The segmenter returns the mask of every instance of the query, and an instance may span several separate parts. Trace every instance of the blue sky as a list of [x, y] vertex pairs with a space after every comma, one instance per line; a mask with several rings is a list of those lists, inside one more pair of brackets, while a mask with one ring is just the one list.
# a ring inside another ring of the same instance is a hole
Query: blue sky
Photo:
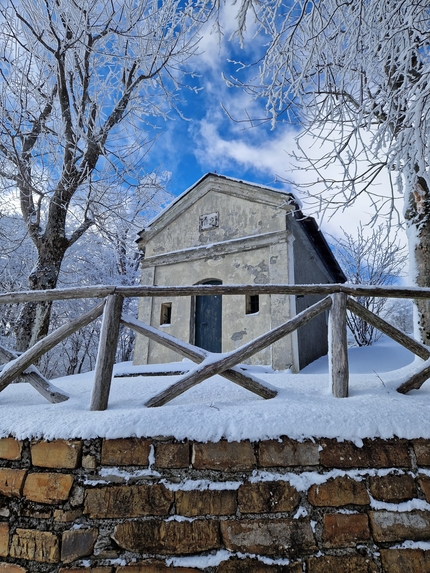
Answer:
[[242, 50], [237, 40], [227, 40], [234, 28], [234, 16], [232, 12], [225, 16], [223, 41], [219, 44], [217, 34], [207, 31], [200, 44], [200, 53], [191, 64], [200, 76], [192, 80], [195, 87], [199, 88], [198, 94], [186, 89], [181, 94], [180, 110], [188, 120], [182, 119], [173, 112], [170, 120], [160, 125], [160, 134], [149, 157], [151, 164], [171, 172], [170, 191], [176, 196], [209, 171], [276, 187], [286, 187], [278, 178], [287, 175], [285, 164], [287, 157], [284, 148], [284, 138], [290, 139], [294, 130], [281, 124], [273, 132], [269, 124], [250, 129], [246, 124], [233, 122], [222, 108], [223, 105], [235, 119], [244, 119], [248, 111], [253, 117], [261, 117], [264, 112], [264, 103], [253, 101], [239, 89], [227, 86], [222, 77], [222, 73], [234, 72], [237, 66], [228, 63], [228, 59], [240, 59], [256, 53], [263, 39], [251, 39]]

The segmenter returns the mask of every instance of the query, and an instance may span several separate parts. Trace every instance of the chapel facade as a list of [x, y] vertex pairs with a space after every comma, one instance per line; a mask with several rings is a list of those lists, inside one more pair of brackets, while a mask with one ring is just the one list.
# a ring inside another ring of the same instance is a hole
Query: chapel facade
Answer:
[[[304, 284], [345, 282], [345, 277], [313, 218], [304, 217], [292, 194], [223, 176], [209, 173], [179, 197], [150, 223], [139, 235], [138, 245], [142, 252], [142, 285], [173, 286], [203, 284], [257, 285], [262, 284]], [[318, 300], [319, 296], [262, 295], [240, 295], [151, 298], [140, 298], [139, 319], [180, 339], [213, 352], [228, 352], [281, 324]], [[252, 357], [250, 363], [268, 366], [276, 370], [290, 369], [297, 371], [327, 352], [327, 316], [322, 314], [300, 329]], [[183, 359], [178, 354], [138, 334], [136, 341], [134, 364], [150, 364], [176, 362]]]

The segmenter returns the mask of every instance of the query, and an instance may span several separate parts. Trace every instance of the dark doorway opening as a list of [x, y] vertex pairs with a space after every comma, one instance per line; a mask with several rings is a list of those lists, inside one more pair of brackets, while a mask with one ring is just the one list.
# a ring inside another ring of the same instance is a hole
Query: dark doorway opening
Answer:
[[[206, 296], [196, 296], [195, 305], [195, 345], [211, 352], [222, 352], [222, 295], [208, 295]], [[222, 281], [214, 279], [204, 281], [198, 284], [204, 284], [221, 285]]]

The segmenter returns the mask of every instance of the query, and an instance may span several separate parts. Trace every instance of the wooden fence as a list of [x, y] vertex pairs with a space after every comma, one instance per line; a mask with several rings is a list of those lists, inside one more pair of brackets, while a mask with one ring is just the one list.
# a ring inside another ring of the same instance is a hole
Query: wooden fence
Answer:
[[[334, 397], [348, 397], [349, 383], [346, 314], [348, 310], [366, 321], [426, 361], [430, 358], [430, 349], [399, 330], [358, 303], [353, 297], [380, 297], [418, 299], [430, 299], [430, 289], [366, 286], [342, 284], [321, 285], [204, 285], [167, 287], [145, 286], [138, 287], [102, 286], [8, 293], [0, 295], [0, 305], [6, 304], [86, 298], [104, 299], [91, 310], [60, 327], [20, 355], [11, 350], [0, 346], [0, 359], [4, 364], [0, 373], [0, 392], [13, 382], [28, 382], [49, 401], [56, 403], [69, 399], [66, 395], [44, 378], [34, 365], [40, 357], [70, 335], [103, 315], [90, 410], [106, 410], [108, 403], [119, 329], [122, 324], [194, 361], [198, 366], [186, 373], [175, 383], [146, 402], [147, 407], [161, 406], [207, 378], [218, 374], [266, 399], [276, 397], [277, 391], [241, 368], [239, 364], [304, 325], [324, 311], [329, 310], [329, 373]], [[123, 313], [123, 299], [127, 297], [160, 297], [210, 295], [320, 295], [324, 298], [281, 325], [229, 353], [222, 354], [212, 353], [180, 340]], [[397, 389], [401, 394], [420, 387], [430, 376], [430, 365], [423, 363], [423, 368]]]

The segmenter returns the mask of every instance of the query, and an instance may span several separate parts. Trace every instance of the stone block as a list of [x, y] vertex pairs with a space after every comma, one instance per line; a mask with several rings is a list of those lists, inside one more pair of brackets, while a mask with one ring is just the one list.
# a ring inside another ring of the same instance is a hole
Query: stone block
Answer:
[[320, 453], [321, 464], [325, 467], [333, 468], [389, 468], [393, 467], [398, 468], [411, 468], [411, 461], [409, 455], [407, 442], [403, 440], [398, 440], [365, 439], [361, 448], [350, 442], [339, 442], [336, 440], [321, 440], [322, 449]]
[[220, 548], [221, 546], [218, 522], [213, 520], [207, 521], [203, 520], [185, 521], [168, 521], [148, 520], [146, 521], [130, 521], [118, 524], [115, 528], [112, 538], [123, 549], [129, 551], [164, 555], [169, 554], [182, 555], [202, 552]]
[[425, 551], [418, 549], [380, 549], [383, 572], [387, 573], [430, 573], [430, 551]]
[[102, 445], [101, 464], [111, 466], [148, 466], [149, 462], [150, 444], [148, 440], [140, 438], [121, 438], [123, 439], [103, 440]]
[[11, 461], [21, 460], [22, 449], [23, 443], [13, 438], [0, 438], [0, 459], [3, 459]]
[[82, 517], [82, 510], [80, 509], [68, 510], [64, 511], [59, 509], [54, 511], [53, 517], [55, 522], [60, 523], [68, 523], [73, 522]]
[[377, 566], [370, 558], [356, 555], [346, 555], [344, 556], [326, 556], [314, 558], [307, 560], [307, 573], [378, 573], [379, 570]]
[[43, 532], [34, 530], [18, 528], [12, 538], [10, 549], [10, 555], [12, 558], [28, 560], [46, 563], [58, 563], [60, 554], [58, 537], [54, 534], [49, 532]]
[[27, 573], [27, 570], [20, 566], [13, 564], [2, 562], [0, 562], [0, 573]]
[[430, 477], [426, 476], [424, 477], [419, 477], [418, 480], [419, 485], [425, 496], [427, 502], [429, 503], [430, 501]]
[[359, 543], [367, 542], [370, 538], [370, 533], [367, 514], [324, 514], [322, 539], [324, 547], [336, 548], [356, 546]]
[[0, 494], [9, 497], [20, 497], [22, 493], [23, 484], [27, 471], [25, 470], [6, 468], [0, 468]]
[[23, 494], [27, 499], [38, 503], [55, 504], [68, 499], [70, 491], [72, 487], [74, 478], [72, 474], [48, 473], [29, 473], [26, 479], [23, 490]]
[[50, 509], [44, 510], [34, 509], [36, 508], [29, 506], [31, 507], [26, 507], [22, 508], [20, 512], [20, 516], [35, 519], [50, 519], [52, 516], [52, 510]]
[[300, 496], [297, 490], [287, 482], [278, 481], [272, 482], [247, 483], [240, 486], [238, 492], [238, 504], [240, 513], [262, 513], [285, 512], [293, 511], [298, 505], [300, 500]]
[[85, 490], [82, 486], [75, 486], [72, 491], [70, 495], [69, 500], [70, 506], [75, 508], [76, 507], [82, 506], [84, 502], [84, 498]]
[[110, 573], [114, 572], [112, 567], [105, 566], [107, 567], [96, 567], [74, 568], [61, 568], [59, 569], [59, 573]]
[[157, 468], [168, 469], [173, 469], [188, 468], [190, 464], [190, 447], [189, 443], [158, 443], [155, 448], [155, 462], [154, 466]]
[[199, 491], [195, 490], [189, 491], [184, 491], [178, 490], [175, 495], [176, 503], [176, 514], [189, 517], [209, 515], [230, 515], [235, 514], [237, 507], [237, 492], [230, 490], [209, 490]]
[[86, 455], [82, 456], [82, 467], [89, 470], [92, 470], [96, 469], [97, 465], [97, 461], [95, 456], [91, 455]]
[[256, 460], [253, 447], [249, 441], [235, 442], [219, 441], [221, 442], [197, 443], [193, 443], [192, 456], [192, 464], [195, 469], [207, 469], [227, 471], [238, 471], [251, 470], [256, 467]]
[[232, 521], [221, 521], [221, 528], [222, 538], [226, 547], [230, 551], [266, 555], [292, 556], [317, 549], [309, 520], [293, 519], [263, 519]]
[[395, 512], [385, 511], [370, 511], [369, 516], [373, 537], [376, 542], [399, 542], [407, 540], [417, 541], [430, 539], [430, 512], [426, 511]]
[[146, 516], [150, 515], [159, 516], [168, 515], [171, 507], [174, 501], [174, 493], [166, 488], [163, 484], [148, 485], [119, 486], [89, 489], [85, 492], [84, 507], [84, 513], [95, 519], [134, 517]]
[[315, 484], [310, 487], [308, 493], [308, 500], [312, 505], [320, 507], [340, 507], [352, 504], [355, 505], [366, 505], [370, 503], [370, 499], [364, 482], [355, 480], [345, 476], [331, 479], [324, 483], [319, 485]]
[[319, 445], [310, 441], [298, 442], [285, 437], [279, 440], [271, 440], [263, 441], [258, 444], [258, 465], [261, 467], [286, 467], [309, 466], [314, 466], [319, 465]]
[[66, 531], [62, 534], [61, 555], [61, 561], [65, 563], [70, 563], [75, 560], [92, 554], [96, 540], [99, 532], [95, 529], [77, 529], [75, 530]]
[[244, 558], [246, 559], [237, 559], [233, 558], [223, 562], [216, 569], [216, 573], [297, 573], [303, 573], [302, 564], [298, 563], [286, 565], [270, 564], [266, 564], [256, 559]]
[[418, 466], [430, 466], [430, 440], [424, 439], [420, 439], [418, 440], [414, 440], [412, 443]]
[[32, 462], [33, 466], [54, 469], [73, 469], [77, 468], [80, 462], [82, 449], [82, 442], [79, 440], [68, 441], [64, 440], [56, 440], [51, 442], [43, 441], [31, 443], [30, 448]]
[[415, 479], [410, 474], [396, 475], [391, 474], [384, 476], [371, 476], [369, 479], [369, 490], [373, 498], [388, 503], [398, 503], [412, 499], [417, 497], [417, 489]]
[[0, 522], [0, 557], [5, 557], [8, 555], [9, 547], [9, 527], [8, 523]]

